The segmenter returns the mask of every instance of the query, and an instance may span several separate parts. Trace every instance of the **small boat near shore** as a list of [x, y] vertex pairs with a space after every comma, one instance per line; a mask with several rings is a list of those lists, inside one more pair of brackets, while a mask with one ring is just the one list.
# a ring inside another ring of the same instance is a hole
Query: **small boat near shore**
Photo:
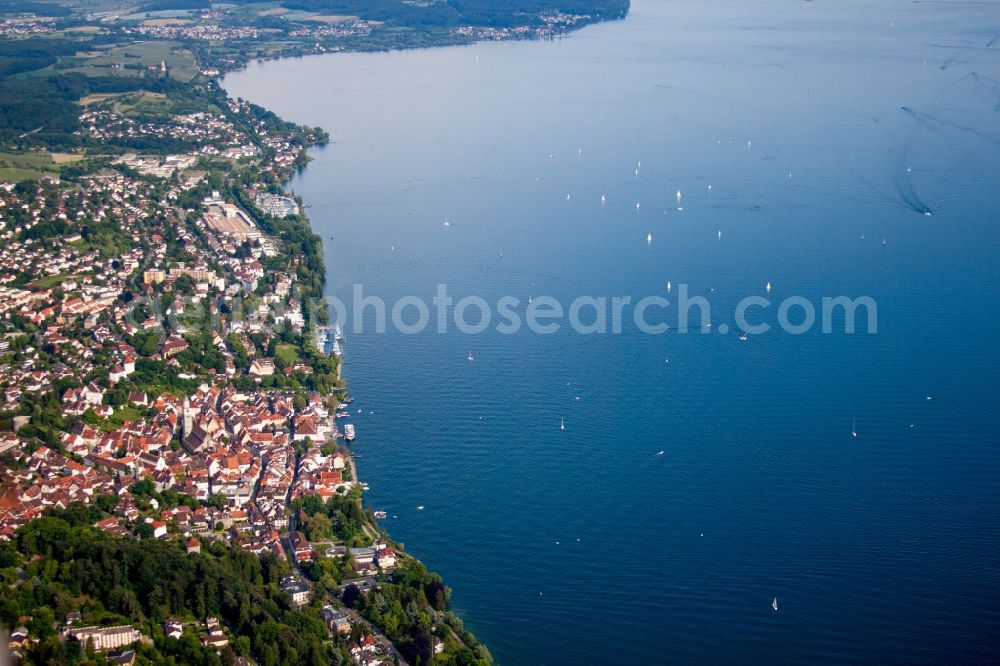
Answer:
[[356, 439], [356, 432], [355, 428], [353, 424], [346, 424], [344, 427], [344, 437], [346, 441], [350, 442]]

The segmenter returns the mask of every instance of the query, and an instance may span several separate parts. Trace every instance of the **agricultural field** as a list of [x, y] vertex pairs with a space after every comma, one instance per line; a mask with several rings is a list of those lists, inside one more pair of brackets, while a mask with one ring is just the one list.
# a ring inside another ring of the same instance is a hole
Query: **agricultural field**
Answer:
[[15, 182], [29, 178], [38, 178], [46, 176], [54, 177], [58, 175], [60, 165], [73, 162], [82, 159], [82, 155], [67, 153], [51, 153], [44, 151], [31, 151], [29, 152], [0, 152], [0, 181], [8, 181]]
[[50, 68], [39, 70], [39, 74], [50, 74], [55, 70], [62, 72], [81, 72], [89, 76], [139, 76], [149, 72], [153, 75], [159, 75], [158, 70], [150, 72], [149, 68], [158, 68], [161, 62], [166, 64], [170, 78], [184, 82], [190, 81], [198, 72], [196, 60], [193, 54], [175, 41], [149, 41], [130, 45], [113, 47], [96, 52], [81, 53]]

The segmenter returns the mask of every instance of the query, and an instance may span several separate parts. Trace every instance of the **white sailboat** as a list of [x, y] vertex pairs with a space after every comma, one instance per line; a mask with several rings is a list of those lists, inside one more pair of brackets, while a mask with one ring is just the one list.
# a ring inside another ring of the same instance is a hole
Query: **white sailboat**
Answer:
[[772, 608], [774, 612], [778, 612], [778, 603], [776, 597], [775, 597], [772, 602]]

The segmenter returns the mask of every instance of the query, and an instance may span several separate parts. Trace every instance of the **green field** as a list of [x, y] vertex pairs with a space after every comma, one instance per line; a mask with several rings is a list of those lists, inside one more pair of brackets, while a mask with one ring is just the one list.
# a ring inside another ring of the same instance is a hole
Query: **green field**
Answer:
[[79, 72], [89, 76], [159, 76], [158, 70], [150, 72], [146, 68], [157, 67], [163, 62], [168, 67], [170, 79], [186, 82], [198, 74], [197, 62], [193, 54], [174, 41], [150, 41], [104, 49], [98, 54], [79, 54], [62, 60], [52, 67], [38, 70], [38, 74], [50, 74], [55, 71], [64, 72]]
[[276, 346], [276, 356], [282, 359], [287, 366], [293, 364], [299, 359], [297, 347], [295, 345], [287, 344], [281, 344]]
[[57, 176], [59, 170], [51, 155], [46, 152], [26, 152], [22, 153], [8, 152], [0, 152], [0, 181], [11, 181], [16, 182], [20, 180], [40, 178], [46, 176]]
[[33, 288], [42, 289], [50, 289], [59, 285], [68, 279], [78, 277], [77, 275], [69, 274], [58, 274], [41, 278], [29, 284], [29, 286]]

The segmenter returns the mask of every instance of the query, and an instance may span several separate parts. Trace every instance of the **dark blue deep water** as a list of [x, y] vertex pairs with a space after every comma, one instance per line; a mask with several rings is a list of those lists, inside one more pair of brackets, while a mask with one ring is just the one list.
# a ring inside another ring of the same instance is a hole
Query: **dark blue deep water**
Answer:
[[[519, 297], [550, 295], [567, 304], [577, 296], [666, 296], [667, 281], [711, 300], [712, 331], [646, 335], [627, 320], [620, 335], [498, 333], [494, 325], [482, 335], [387, 332], [347, 333], [345, 372], [355, 398], [359, 473], [371, 484], [367, 504], [389, 511], [388, 530], [454, 587], [453, 606], [502, 663], [998, 661], [1000, 605], [1000, 6], [985, 2], [639, 1], [625, 21], [593, 26], [554, 42], [497, 43], [396, 53], [332, 55], [258, 64], [226, 78], [226, 88], [293, 121], [325, 127], [333, 139], [289, 187], [305, 198], [313, 225], [324, 238], [329, 294], [349, 302], [354, 282], [391, 302], [408, 294], [430, 299], [441, 282], [453, 296]], [[799, 295], [817, 306], [823, 296], [871, 296], [878, 304], [878, 333], [839, 334], [767, 332], [744, 341], [720, 331], [743, 296], [766, 296], [775, 304], [755, 318], [776, 325], [778, 302]]]

